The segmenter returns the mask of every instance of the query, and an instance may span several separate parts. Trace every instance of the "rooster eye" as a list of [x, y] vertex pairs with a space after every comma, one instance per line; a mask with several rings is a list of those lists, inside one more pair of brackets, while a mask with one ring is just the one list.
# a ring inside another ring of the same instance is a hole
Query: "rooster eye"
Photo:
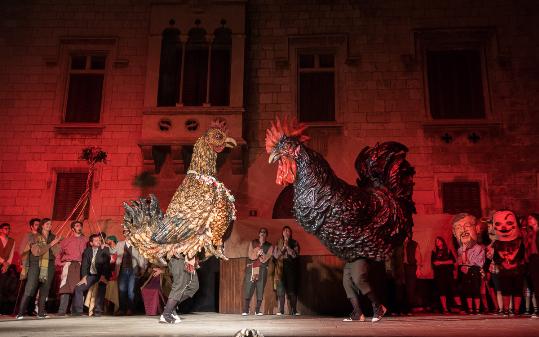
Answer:
[[215, 136], [216, 139], [218, 140], [222, 140], [223, 139], [223, 135], [219, 133], [218, 132]]

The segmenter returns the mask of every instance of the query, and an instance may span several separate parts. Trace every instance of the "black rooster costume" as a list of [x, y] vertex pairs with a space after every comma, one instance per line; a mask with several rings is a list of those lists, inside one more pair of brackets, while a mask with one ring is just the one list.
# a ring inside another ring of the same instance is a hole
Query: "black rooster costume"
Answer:
[[357, 186], [350, 185], [335, 175], [328, 162], [318, 153], [309, 148], [304, 143], [310, 138], [304, 134], [306, 126], [301, 124], [297, 125], [277, 119], [266, 132], [266, 150], [269, 155], [269, 163], [278, 162], [278, 170], [276, 182], [285, 185], [294, 183], [294, 200], [293, 211], [298, 222], [306, 231], [318, 237], [323, 244], [335, 255], [347, 261], [353, 261], [359, 258], [366, 258], [383, 261], [394, 246], [401, 244], [411, 231], [413, 224], [412, 214], [416, 212], [412, 199], [414, 169], [406, 159], [407, 147], [397, 142], [387, 142], [363, 149], [356, 158], [355, 167], [358, 174]]

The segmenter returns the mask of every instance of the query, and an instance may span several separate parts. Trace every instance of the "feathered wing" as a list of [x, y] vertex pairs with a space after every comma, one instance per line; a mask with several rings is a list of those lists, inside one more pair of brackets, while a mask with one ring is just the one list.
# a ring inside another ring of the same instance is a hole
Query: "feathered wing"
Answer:
[[214, 179], [215, 183], [206, 179], [192, 175], [188, 175], [174, 195], [165, 215], [162, 214], [158, 201], [153, 194], [148, 200], [142, 198], [129, 204], [124, 203], [125, 212], [124, 221], [124, 226], [129, 229], [131, 242], [137, 247], [143, 256], [152, 261], [162, 263], [174, 255], [179, 256], [180, 254], [191, 258], [203, 250], [206, 256], [212, 255], [227, 259], [222, 250], [222, 238], [227, 228], [235, 218], [235, 211], [232, 199], [228, 197], [226, 188]]
[[415, 206], [412, 199], [413, 189], [413, 177], [415, 171], [406, 158], [408, 148], [403, 144], [396, 142], [385, 142], [371, 147], [365, 147], [358, 155], [355, 162], [355, 167], [358, 174], [357, 185], [361, 187], [371, 189], [379, 211], [374, 217], [372, 222], [373, 228], [378, 228], [379, 232], [386, 242], [392, 245], [401, 243], [405, 236], [410, 233], [413, 225], [412, 215], [415, 211]]

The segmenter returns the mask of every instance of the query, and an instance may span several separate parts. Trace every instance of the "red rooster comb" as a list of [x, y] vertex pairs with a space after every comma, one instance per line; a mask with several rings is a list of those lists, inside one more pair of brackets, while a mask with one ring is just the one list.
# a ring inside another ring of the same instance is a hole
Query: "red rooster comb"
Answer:
[[228, 132], [228, 128], [227, 125], [226, 120], [222, 119], [215, 119], [211, 122], [210, 127], [211, 128], [216, 128], [226, 133]]
[[265, 142], [266, 152], [270, 153], [273, 147], [277, 144], [281, 137], [285, 136], [292, 137], [297, 137], [302, 144], [311, 138], [306, 135], [302, 133], [309, 127], [303, 123], [299, 123], [294, 119], [289, 120], [285, 114], [282, 121], [277, 115], [275, 122], [271, 121], [271, 127], [266, 130], [266, 135]]

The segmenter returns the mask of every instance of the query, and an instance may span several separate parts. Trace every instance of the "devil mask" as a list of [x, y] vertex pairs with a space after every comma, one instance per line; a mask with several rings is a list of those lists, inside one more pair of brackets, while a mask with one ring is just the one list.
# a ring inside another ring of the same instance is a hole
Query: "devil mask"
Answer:
[[516, 239], [520, 236], [520, 232], [519, 228], [518, 221], [514, 212], [509, 210], [502, 210], [494, 213], [492, 222], [494, 226], [496, 233], [496, 239], [499, 241], [512, 241]]

